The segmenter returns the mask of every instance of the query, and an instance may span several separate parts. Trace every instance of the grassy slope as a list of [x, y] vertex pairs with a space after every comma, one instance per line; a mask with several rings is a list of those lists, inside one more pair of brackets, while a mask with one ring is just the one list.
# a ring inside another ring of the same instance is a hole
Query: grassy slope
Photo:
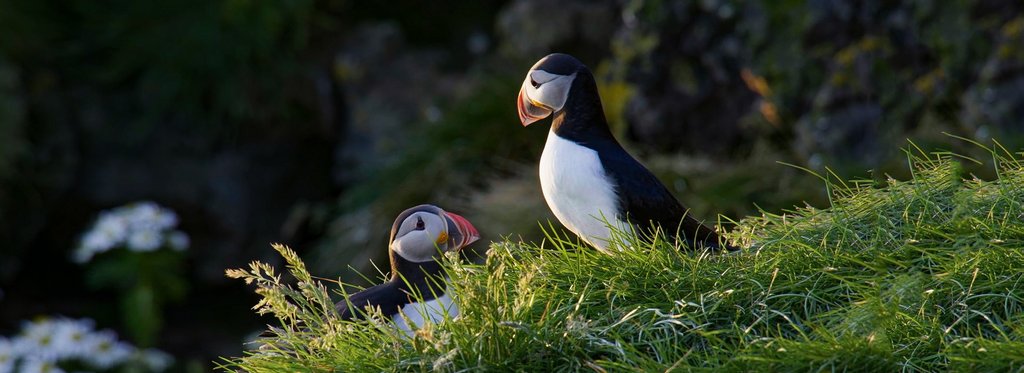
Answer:
[[396, 334], [380, 322], [340, 322], [333, 320], [326, 288], [314, 282], [291, 251], [280, 247], [300, 282], [295, 287], [267, 280], [269, 267], [257, 265], [255, 271], [229, 271], [230, 275], [256, 281], [267, 300], [259, 309], [276, 314], [286, 326], [301, 320], [310, 331], [279, 333], [264, 350], [226, 361], [225, 367], [257, 372], [286, 371], [468, 370], [587, 371], [724, 369], [734, 371], [795, 370], [986, 370], [1024, 369], [1024, 178], [1024, 166], [1013, 155], [993, 151], [1001, 177], [993, 182], [961, 177], [959, 167], [949, 154], [911, 157], [914, 180], [881, 186], [825, 183], [834, 197], [831, 209], [800, 208], [782, 215], [767, 214], [739, 222], [730, 237], [751, 249], [728, 255], [687, 254], [665, 244], [625, 239], [633, 249], [606, 256], [569, 239], [549, 237], [542, 245], [506, 242], [493, 244], [485, 265], [448, 263], [463, 314], [458, 319], [423, 329], [412, 339]]

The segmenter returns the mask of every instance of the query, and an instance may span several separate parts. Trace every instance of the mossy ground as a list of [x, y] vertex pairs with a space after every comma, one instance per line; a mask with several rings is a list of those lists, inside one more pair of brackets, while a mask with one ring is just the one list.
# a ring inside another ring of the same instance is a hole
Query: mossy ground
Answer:
[[378, 321], [340, 322], [333, 312], [328, 289], [309, 276], [297, 255], [279, 246], [299, 284], [287, 285], [266, 265], [255, 263], [249, 271], [233, 270], [228, 274], [256, 282], [264, 301], [257, 306], [258, 312], [274, 314], [286, 328], [264, 341], [264, 349], [224, 361], [224, 368], [258, 372], [299, 371], [625, 371], [706, 370], [743, 371], [802, 370], [903, 371], [999, 371], [1024, 369], [1024, 164], [1020, 156], [996, 146], [988, 163], [997, 170], [998, 179], [985, 181], [964, 174], [961, 162], [978, 162], [948, 154], [926, 154], [912, 147], [907, 154], [914, 179], [877, 185], [872, 182], [841, 182], [831, 174], [823, 178], [833, 200], [830, 209], [800, 208], [780, 214], [766, 213], [736, 222], [728, 237], [747, 249], [727, 255], [682, 251], [663, 241], [620, 237], [625, 250], [609, 255], [598, 253], [572, 238], [551, 236], [539, 244], [506, 241], [492, 244], [486, 263], [475, 265], [450, 260], [447, 265], [462, 313], [458, 318], [425, 328], [409, 338]]

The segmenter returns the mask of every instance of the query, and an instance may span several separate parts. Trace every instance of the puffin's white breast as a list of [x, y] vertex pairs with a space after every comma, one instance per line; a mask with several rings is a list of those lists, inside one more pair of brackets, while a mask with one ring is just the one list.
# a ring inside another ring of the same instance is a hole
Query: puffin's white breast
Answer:
[[560, 137], [552, 131], [548, 136], [541, 158], [539, 174], [545, 200], [556, 217], [564, 226], [601, 251], [608, 251], [610, 232], [608, 224], [613, 224], [623, 230], [629, 229], [629, 225], [618, 219], [618, 205], [614, 184], [605, 171], [596, 151]]
[[443, 320], [446, 314], [450, 319], [458, 316], [459, 312], [458, 307], [450, 296], [450, 288], [441, 296], [429, 301], [412, 303], [405, 305], [399, 313], [392, 316], [393, 321], [397, 329], [404, 331], [407, 335], [412, 336], [415, 329], [419, 329], [427, 322], [436, 324]]

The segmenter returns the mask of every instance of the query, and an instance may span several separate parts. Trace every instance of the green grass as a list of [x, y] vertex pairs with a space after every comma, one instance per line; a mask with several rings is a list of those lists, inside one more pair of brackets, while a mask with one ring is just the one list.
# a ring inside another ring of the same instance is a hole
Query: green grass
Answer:
[[286, 328], [264, 341], [264, 349], [224, 361], [222, 368], [259, 372], [298, 371], [684, 371], [820, 371], [1023, 371], [1024, 367], [1024, 166], [1021, 154], [1009, 153], [997, 145], [990, 153], [999, 178], [988, 182], [965, 175], [959, 162], [976, 162], [946, 153], [926, 154], [912, 147], [907, 154], [914, 179], [880, 186], [870, 182], [840, 182], [832, 173], [822, 176], [833, 200], [830, 209], [800, 208], [780, 214], [767, 213], [737, 222], [728, 237], [748, 249], [728, 255], [683, 252], [665, 242], [622, 237], [626, 250], [607, 256], [581, 245], [575, 238], [549, 236], [542, 244], [499, 242], [492, 244], [487, 261], [481, 265], [447, 262], [463, 315], [429, 327], [408, 338], [379, 321], [340, 322], [332, 311], [328, 288], [311, 278], [295, 253], [277, 245], [298, 285], [284, 284], [269, 266], [257, 263], [248, 271], [232, 270], [229, 275], [255, 282], [265, 299], [256, 309], [275, 315]]

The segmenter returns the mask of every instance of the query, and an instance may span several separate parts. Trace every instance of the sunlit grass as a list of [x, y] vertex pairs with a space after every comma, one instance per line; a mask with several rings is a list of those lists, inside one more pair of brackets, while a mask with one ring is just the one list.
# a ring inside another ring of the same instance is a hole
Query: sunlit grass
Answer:
[[224, 368], [258, 372], [296, 371], [485, 370], [560, 371], [649, 371], [711, 369], [731, 371], [808, 370], [901, 371], [999, 371], [1024, 369], [1024, 159], [997, 146], [990, 151], [999, 179], [985, 182], [963, 174], [958, 162], [977, 162], [950, 154], [927, 154], [912, 146], [907, 153], [914, 179], [878, 186], [868, 182], [843, 182], [831, 174], [821, 176], [832, 197], [832, 208], [802, 207], [780, 214], [767, 213], [738, 221], [728, 237], [747, 249], [726, 255], [682, 251], [666, 242], [621, 237], [627, 249], [607, 256], [580, 244], [575, 238], [549, 236], [542, 243], [494, 242], [485, 263], [477, 265], [449, 261], [447, 266], [461, 311], [459, 318], [426, 328], [409, 338], [378, 321], [340, 322], [332, 312], [327, 287], [316, 285], [292, 251], [279, 247], [299, 285], [284, 285], [266, 265], [229, 273], [256, 282], [264, 299], [258, 310], [275, 315], [286, 328], [264, 341], [264, 348], [224, 362]]

